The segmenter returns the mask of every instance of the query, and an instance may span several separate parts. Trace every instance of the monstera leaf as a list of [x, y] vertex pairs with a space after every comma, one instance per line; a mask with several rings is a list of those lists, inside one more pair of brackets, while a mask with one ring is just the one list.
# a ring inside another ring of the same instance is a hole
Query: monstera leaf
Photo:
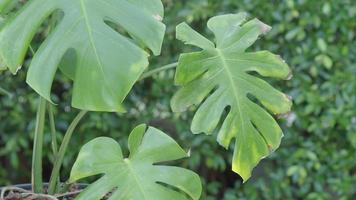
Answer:
[[[0, 0], [0, 30], [5, 22], [5, 14], [7, 10], [12, 8], [14, 5], [14, 4], [18, 3], [18, 0]], [[0, 58], [0, 70], [4, 70], [7, 69], [7, 68], [1, 58], [1, 55]], [[1, 44], [1, 40], [0, 42]]]
[[[156, 55], [160, 54], [165, 27], [161, 22], [163, 15], [163, 7], [160, 0], [30, 0], [15, 17], [8, 20], [0, 32], [0, 59], [3, 65], [8, 67], [11, 72], [16, 73], [22, 66], [27, 49], [38, 28], [51, 14], [61, 12], [63, 16], [37, 51], [33, 58], [27, 73], [27, 83], [42, 96], [50, 101], [51, 86], [58, 67], [62, 60], [67, 57], [74, 57], [74, 62], [65, 62], [71, 66], [63, 66], [62, 71], [73, 79], [73, 90], [72, 105], [77, 108], [96, 111], [123, 111], [122, 102], [136, 81], [148, 65], [148, 54], [142, 47], [147, 47]], [[108, 25], [108, 23], [115, 24], [120, 32]], [[6, 4], [9, 0], [2, 0], [0, 3]]]
[[171, 138], [162, 132], [150, 126], [145, 134], [146, 125], [140, 125], [133, 130], [129, 137], [129, 146], [130, 154], [129, 158], [124, 158], [118, 143], [112, 139], [104, 137], [98, 138], [91, 141], [82, 148], [71, 172], [70, 183], [86, 177], [102, 174], [101, 178], [89, 186], [79, 195], [78, 200], [98, 200], [110, 192], [112, 192], [110, 200], [169, 200], [199, 199], [201, 192], [201, 183], [198, 175], [191, 171], [182, 168], [171, 166], [165, 166], [159, 163], [183, 158], [188, 156], [186, 152]]
[[183, 87], [175, 95], [172, 100], [172, 109], [176, 112], [182, 112], [192, 105], [201, 105], [193, 118], [191, 129], [196, 134], [203, 132], [210, 134], [216, 129], [225, 110], [227, 115], [218, 131], [218, 142], [227, 149], [232, 139], [236, 138], [232, 169], [236, 172], [246, 181], [250, 176], [252, 170], [262, 158], [268, 155], [279, 146], [283, 133], [273, 117], [259, 105], [259, 103], [274, 114], [287, 113], [291, 107], [291, 100], [284, 94], [275, 89], [266, 82], [252, 74], [256, 72], [262, 76], [283, 79], [288, 79], [290, 75], [290, 70], [286, 63], [278, 56], [267, 51], [251, 52], [245, 52], [261, 35], [269, 31], [270, 27], [256, 19], [244, 23], [246, 15], [242, 13], [219, 16], [212, 18], [208, 21], [208, 27], [214, 34], [216, 38], [215, 44], [193, 30], [184, 22], [177, 27], [177, 38], [188, 44], [200, 47], [202, 51], [184, 54], [180, 57], [175, 79], [176, 84]]

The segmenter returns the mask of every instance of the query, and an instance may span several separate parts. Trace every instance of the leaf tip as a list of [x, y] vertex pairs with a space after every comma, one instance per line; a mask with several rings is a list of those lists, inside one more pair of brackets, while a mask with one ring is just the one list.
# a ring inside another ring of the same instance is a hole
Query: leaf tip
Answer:
[[285, 113], [278, 114], [275, 116], [279, 119], [285, 119], [289, 118], [289, 117], [292, 113], [291, 112], [287, 112]]
[[293, 74], [291, 70], [286, 77], [286, 78], [283, 79], [285, 80], [291, 80], [293, 78]]
[[189, 149], [187, 153], [187, 157], [191, 157], [191, 149]]
[[258, 19], [256, 17], [256, 19], [260, 26], [260, 29], [261, 33], [265, 35], [266, 34], [272, 29], [272, 27], [264, 23]]
[[179, 24], [176, 26], [176, 38], [181, 41], [184, 41], [184, 39], [182, 35], [182, 33], [184, 30], [185, 29], [190, 28], [188, 24], [185, 22], [183, 22]]
[[16, 74], [22, 69], [22, 65], [20, 65], [14, 70], [12, 70], [12, 74], [14, 75], [18, 75]]
[[242, 183], [246, 183], [249, 179], [251, 176], [251, 172], [247, 171], [244, 172], [238, 168], [234, 163], [232, 166], [232, 171], [238, 174], [242, 179]]
[[293, 99], [291, 96], [284, 94], [285, 98], [289, 100], [287, 101], [292, 101]]

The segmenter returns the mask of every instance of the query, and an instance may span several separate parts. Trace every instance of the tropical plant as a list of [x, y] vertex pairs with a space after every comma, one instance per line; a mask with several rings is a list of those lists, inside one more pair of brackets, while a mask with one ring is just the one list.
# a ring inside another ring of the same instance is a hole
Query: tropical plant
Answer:
[[[31, 50], [33, 58], [28, 68], [26, 82], [39, 96], [35, 135], [33, 148], [32, 179], [33, 192], [29, 194], [39, 197], [55, 197], [62, 190], [59, 176], [64, 157], [73, 133], [78, 124], [88, 111], [125, 112], [123, 101], [135, 83], [160, 71], [176, 67], [175, 63], [144, 73], [148, 63], [149, 49], [155, 56], [160, 54], [166, 25], [161, 22], [163, 17], [163, 6], [160, 0], [89, 0], [85, 1], [61, 0], [30, 0], [14, 15], [6, 18], [0, 29], [0, 69], [8, 69], [14, 74], [21, 70], [27, 51]], [[248, 53], [244, 51], [254, 43], [260, 35], [265, 33], [271, 28], [256, 19], [243, 24], [247, 14], [242, 13], [213, 17], [208, 22], [208, 28], [214, 32], [216, 39], [215, 44], [193, 30], [185, 23], [177, 25], [177, 38], [189, 44], [194, 45], [204, 50], [194, 53], [182, 54], [179, 60], [176, 76], [176, 84], [182, 87], [172, 99], [172, 110], [181, 112], [191, 105], [201, 105], [192, 121], [192, 133], [204, 132], [211, 134], [218, 126], [221, 116], [226, 111], [226, 116], [218, 134], [218, 142], [227, 149], [232, 139], [236, 138], [235, 150], [232, 168], [246, 181], [259, 160], [268, 155], [279, 146], [282, 132], [275, 120], [259, 104], [275, 114], [282, 114], [289, 111], [291, 106], [290, 99], [251, 73], [256, 72], [263, 76], [288, 79], [290, 75], [290, 70], [280, 57], [266, 51]], [[201, 184], [198, 175], [188, 170], [171, 166], [164, 166], [160, 163], [183, 158], [189, 156], [174, 140], [160, 131], [150, 126], [145, 134], [146, 126], [142, 125], [134, 129], [129, 138], [130, 157], [124, 159], [119, 145], [112, 139], [104, 137], [96, 138], [83, 147], [73, 167], [69, 180], [70, 184], [86, 177], [103, 174], [99, 180], [89, 185], [76, 199], [100, 199], [106, 196], [111, 199], [199, 199], [201, 194]], [[58, 69], [73, 81], [72, 106], [81, 110], [69, 126], [58, 149], [53, 108], [54, 104], [51, 98], [51, 88]], [[45, 113], [49, 114], [54, 162], [48, 188], [48, 195], [43, 195], [42, 160], [45, 120]], [[33, 48], [31, 42], [37, 31], [44, 23], [48, 29], [48, 36], [38, 48]], [[0, 12], [5, 13], [10, 12], [16, 1], [0, 0]]]
[[[79, 200], [94, 199], [98, 199], [117, 188], [109, 199], [155, 199], [158, 197], [161, 199], [190, 199], [183, 194], [186, 193], [191, 199], [199, 199], [201, 192], [201, 185], [199, 176], [191, 171], [181, 168], [169, 166], [165, 166], [158, 164], [167, 161], [188, 157], [188, 154], [171, 138], [162, 132], [150, 126], [145, 134], [146, 125], [140, 125], [133, 130], [129, 137], [129, 143], [130, 157], [124, 159], [119, 145], [114, 139], [102, 137], [94, 139], [83, 147], [79, 153], [78, 158], [72, 169], [69, 181], [74, 182], [86, 177], [101, 174], [106, 174], [77, 197]], [[185, 192], [180, 193], [176, 189]], [[167, 185], [173, 188], [165, 187]]]
[[[73, 80], [73, 91], [72, 106], [81, 109], [95, 111], [113, 111], [120, 112], [124, 111], [121, 104], [129, 91], [148, 65], [148, 54], [142, 48], [147, 47], [156, 55], [160, 54], [165, 27], [160, 21], [163, 15], [163, 8], [160, 0], [150, 1], [121, 1], [113, 0], [104, 2], [98, 1], [63, 1], [31, 0], [19, 13], [16, 17], [10, 19], [0, 34], [1, 61], [14, 75], [21, 67], [28, 48], [37, 30], [49, 15], [54, 13], [63, 12], [61, 17], [53, 21], [56, 25], [34, 55], [27, 73], [27, 83], [38, 93], [51, 103], [50, 91], [55, 74], [59, 66], [62, 72]], [[124, 35], [117, 32], [107, 24], [109, 22], [118, 25], [132, 37], [133, 41]], [[60, 65], [64, 56], [65, 64]], [[46, 76], [42, 76], [45, 71]]]
[[284, 114], [290, 111], [292, 102], [288, 96], [271, 87], [268, 83], [250, 74], [256, 72], [262, 76], [286, 79], [290, 79], [291, 73], [287, 64], [278, 56], [267, 51], [253, 52], [244, 52], [257, 40], [260, 35], [268, 32], [270, 27], [256, 19], [247, 22], [241, 26], [246, 19], [246, 13], [242, 13], [234, 15], [224, 15], [211, 18], [208, 22], [208, 27], [216, 36], [216, 45], [183, 23], [177, 26], [177, 38], [188, 44], [196, 46], [204, 50], [198, 52], [181, 54], [175, 79], [176, 84], [182, 87], [172, 99], [172, 111], [182, 111], [192, 105], [201, 105], [193, 119], [191, 130], [196, 134], [203, 132], [210, 134], [215, 130], [225, 109], [229, 108], [227, 115], [219, 131], [217, 140], [223, 147], [228, 148], [232, 139], [236, 138], [232, 169], [240, 175], [245, 181], [251, 176], [251, 172], [261, 158], [265, 157], [278, 148], [283, 134], [273, 117], [260, 107], [259, 103], [276, 115]]

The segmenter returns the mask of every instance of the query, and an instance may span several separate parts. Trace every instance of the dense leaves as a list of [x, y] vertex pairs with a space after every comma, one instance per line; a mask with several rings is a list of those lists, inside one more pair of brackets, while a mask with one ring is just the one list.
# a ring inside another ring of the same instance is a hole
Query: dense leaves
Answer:
[[210, 134], [215, 130], [225, 109], [230, 108], [224, 121], [219, 129], [217, 141], [227, 149], [232, 139], [236, 138], [232, 167], [245, 181], [251, 176], [252, 169], [256, 166], [260, 159], [267, 156], [279, 146], [283, 134], [275, 120], [256, 103], [251, 100], [248, 95], [257, 98], [262, 105], [275, 114], [282, 114], [291, 110], [291, 100], [284, 94], [275, 89], [266, 82], [248, 73], [255, 71], [263, 76], [284, 79], [289, 78], [291, 72], [287, 64], [278, 56], [266, 51], [252, 52], [245, 52], [257, 39], [261, 35], [269, 31], [270, 27], [258, 20], [254, 19], [243, 24], [246, 18], [246, 13], [224, 15], [211, 18], [208, 22], [209, 29], [214, 32], [216, 39], [216, 45], [192, 29], [185, 22], [177, 27], [177, 38], [189, 44], [199, 47], [204, 50], [198, 52], [182, 54], [180, 58], [175, 79], [176, 84], [182, 86], [172, 99], [172, 107], [175, 112], [182, 112], [190, 106], [201, 104], [193, 119], [191, 131], [197, 134], [203, 132]]
[[[103, 137], [97, 138], [84, 145], [80, 152], [71, 172], [70, 181], [73, 182], [89, 176], [104, 174], [99, 180], [89, 186], [79, 195], [78, 200], [97, 199], [101, 198], [111, 191], [112, 193], [109, 199], [116, 200], [124, 200], [128, 199], [137, 200], [164, 200], [168, 199], [177, 200], [188, 200], [186, 195], [195, 200], [199, 199], [201, 192], [201, 185], [199, 176], [191, 171], [181, 168], [170, 166], [165, 166], [159, 163], [183, 158], [188, 156], [186, 152], [171, 138], [162, 132], [150, 126], [145, 134], [146, 125], [142, 125], [135, 128], [129, 136], [129, 140], [130, 157], [124, 159], [119, 145], [114, 139]], [[175, 188], [176, 189], [168, 188], [167, 185]]]
[[[11, 18], [0, 31], [0, 59], [3, 67], [7, 66], [12, 73], [16, 73], [22, 66], [29, 45], [39, 27], [52, 13], [61, 16], [53, 30], [36, 52], [27, 73], [27, 82], [30, 86], [47, 100], [51, 101], [51, 89], [55, 74], [62, 59], [68, 61], [61, 65], [61, 70], [74, 81], [72, 105], [77, 108], [96, 111], [123, 111], [122, 102], [136, 81], [148, 65], [148, 53], [139, 46], [147, 47], [156, 55], [160, 54], [165, 27], [160, 21], [163, 17], [163, 7], [160, 0], [132, 0], [128, 1], [106, 0], [99, 1], [93, 0], [87, 1], [57, 0], [50, 1], [46, 0], [32, 0], [27, 3], [16, 16]], [[8, 1], [1, 1], [1, 7], [6, 6]], [[109, 22], [114, 24], [117, 30], [109, 26]], [[131, 38], [127, 37], [127, 33]]]

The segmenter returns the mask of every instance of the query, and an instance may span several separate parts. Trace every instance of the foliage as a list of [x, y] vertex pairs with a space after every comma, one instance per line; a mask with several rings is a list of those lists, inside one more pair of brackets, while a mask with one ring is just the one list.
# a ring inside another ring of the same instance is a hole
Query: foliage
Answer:
[[17, 4], [17, 1], [15, 0], [16, 1], [8, 0], [0, 0], [0, 10], [2, 13], [8, 11], [6, 10], [11, 9], [11, 6], [12, 8], [14, 4]]
[[[124, 154], [127, 154], [127, 133], [132, 129], [132, 125], [144, 122], [159, 127], [173, 137], [186, 149], [193, 146], [191, 150], [191, 157], [178, 163], [181, 167], [189, 167], [201, 175], [204, 185], [203, 199], [211, 200], [217, 198], [226, 200], [245, 199], [354, 199], [356, 192], [354, 188], [356, 178], [354, 153], [356, 149], [352, 144], [356, 134], [355, 112], [356, 98], [356, 70], [355, 33], [354, 33], [356, 9], [352, 0], [324, 1], [291, 0], [267, 2], [263, 0], [196, 0], [182, 1], [164, 0], [166, 11], [164, 23], [169, 25], [160, 60], [151, 59], [152, 68], [176, 61], [177, 57], [176, 52], [182, 52], [183, 46], [180, 42], [175, 40], [175, 26], [185, 20], [201, 33], [211, 36], [205, 27], [206, 20], [218, 13], [234, 13], [245, 11], [272, 26], [271, 32], [252, 46], [251, 51], [266, 49], [280, 53], [292, 69], [294, 76], [291, 81], [274, 83], [278, 88], [286, 92], [294, 98], [293, 113], [285, 120], [278, 120], [283, 126], [285, 135], [279, 149], [257, 167], [248, 182], [242, 185], [238, 176], [231, 174], [229, 169], [232, 151], [228, 153], [216, 143], [215, 138], [202, 135], [198, 137], [191, 135], [188, 126], [192, 118], [192, 112], [172, 114], [170, 110], [170, 99], [176, 90], [172, 85], [174, 71], [162, 72], [152, 78], [139, 82], [128, 97], [125, 104], [128, 109], [125, 116], [109, 113], [90, 113], [83, 124], [76, 131], [64, 164], [64, 169], [70, 169], [80, 146], [97, 136], [113, 136], [121, 145]], [[0, 91], [0, 184], [29, 182], [28, 174], [24, 173], [30, 166], [29, 156], [31, 147], [30, 143], [34, 127], [33, 117], [36, 107], [35, 95], [24, 83], [26, 74], [21, 69], [15, 78], [7, 72], [1, 72], [0, 77], [1, 87], [11, 92], [10, 96]], [[65, 101], [71, 94], [70, 81], [62, 76], [56, 76], [52, 86], [53, 101], [59, 102], [55, 110], [57, 123], [58, 140], [62, 139], [61, 135], [66, 129], [75, 109], [70, 107], [70, 102]], [[46, 29], [41, 27], [31, 44], [36, 48], [46, 34]], [[45, 155], [45, 169], [51, 166], [50, 161], [54, 157], [48, 150]], [[46, 146], [50, 149], [50, 135], [47, 127], [45, 136]], [[189, 52], [196, 49], [185, 47], [184, 51]], [[62, 173], [63, 178], [68, 177], [69, 171]], [[48, 170], [44, 170], [45, 178], [49, 178]], [[25, 67], [31, 60], [26, 57]]]
[[184, 23], [177, 26], [177, 38], [189, 44], [199, 47], [202, 51], [184, 54], [180, 56], [175, 80], [176, 84], [182, 86], [172, 99], [172, 111], [184, 111], [188, 106], [201, 104], [193, 119], [191, 128], [192, 132], [197, 134], [203, 132], [210, 134], [216, 129], [226, 107], [230, 107], [218, 132], [217, 139], [220, 145], [228, 148], [232, 139], [236, 139], [232, 165], [232, 169], [236, 172], [246, 181], [251, 175], [252, 170], [262, 158], [267, 156], [280, 145], [282, 132], [275, 120], [247, 96], [251, 95], [258, 99], [262, 105], [275, 114], [283, 114], [289, 112], [291, 107], [291, 100], [284, 94], [275, 89], [266, 82], [248, 73], [256, 71], [263, 76], [284, 79], [289, 78], [291, 72], [287, 64], [278, 56], [267, 51], [251, 52], [245, 52], [257, 39], [261, 35], [269, 31], [270, 27], [255, 18], [241, 25], [246, 19], [246, 13], [223, 15], [211, 18], [208, 22], [208, 27], [214, 34], [216, 38], [216, 44], [214, 44]]
[[[353, 1], [344, 0], [338, 1], [306, 1], [302, 0], [267, 3], [263, 1], [226, 1], [221, 2], [206, 0], [194, 0], [182, 5], [185, 9], [171, 16], [181, 16], [189, 21], [199, 30], [206, 30], [200, 25], [209, 17], [220, 11], [226, 13], [238, 10], [249, 12], [253, 16], [262, 17], [265, 22], [273, 27], [270, 33], [253, 47], [255, 50], [266, 49], [279, 52], [291, 67], [294, 75], [293, 79], [288, 83], [278, 85], [285, 90], [294, 100], [293, 112], [284, 123], [287, 127], [280, 149], [272, 155], [271, 160], [266, 160], [254, 173], [266, 178], [254, 178], [244, 186], [237, 182], [230, 185], [216, 183], [211, 183], [210, 191], [211, 195], [220, 194], [225, 199], [352, 199], [356, 194], [352, 184], [356, 181], [356, 162], [354, 158], [355, 147], [350, 139], [356, 135], [355, 111], [354, 106], [356, 102], [356, 83], [354, 79], [356, 73], [355, 58], [355, 35], [354, 31], [355, 6]], [[220, 149], [211, 144], [200, 150], [201, 154], [200, 158], [209, 164], [212, 156], [205, 156], [206, 149]], [[316, 59], [320, 54], [324, 60], [332, 60], [331, 68], [327, 67], [329, 62]], [[221, 158], [214, 158], [215, 167]], [[180, 6], [171, 4], [178, 11]], [[226, 192], [225, 187], [231, 187]], [[219, 192], [224, 191], [224, 195]], [[169, 15], [165, 16], [170, 19]]]
[[[111, 194], [110, 199], [116, 200], [125, 199], [131, 199], [135, 200], [144, 199], [188, 199], [186, 195], [193, 199], [199, 199], [201, 192], [201, 185], [199, 176], [193, 172], [182, 168], [161, 165], [160, 163], [171, 160], [180, 159], [188, 156], [186, 152], [171, 138], [162, 132], [150, 126], [145, 134], [146, 125], [140, 125], [133, 130], [128, 139], [130, 153], [129, 158], [124, 159], [120, 147], [115, 140], [105, 137], [96, 138], [83, 146], [73, 167], [70, 177], [70, 182], [74, 182], [86, 177], [101, 174], [105, 174], [101, 178], [91, 185], [77, 198], [78, 200], [95, 199], [100, 199], [115, 188], [118, 189]], [[174, 190], [179, 189], [181, 192]], [[174, 188], [167, 188], [169, 186]]]
[[[148, 47], [156, 55], [160, 54], [162, 42], [166, 27], [160, 22], [163, 16], [163, 7], [160, 0], [126, 1], [111, 0], [106, 2], [96, 1], [87, 1], [57, 0], [53, 1], [41, 0], [32, 0], [26, 4], [17, 15], [6, 22], [0, 33], [0, 61], [13, 73], [17, 73], [20, 69], [31, 41], [40, 25], [53, 13], [63, 12], [62, 17], [58, 20], [54, 17], [56, 25], [34, 55], [27, 73], [27, 82], [32, 88], [49, 101], [51, 101], [50, 93], [53, 80], [59, 64], [63, 73], [74, 81], [72, 105], [77, 108], [95, 111], [123, 111], [122, 102], [134, 84], [148, 65], [147, 54], [143, 47]], [[104, 20], [117, 25], [133, 38], [135, 42], [114, 30]], [[65, 63], [60, 64], [63, 57]]]

